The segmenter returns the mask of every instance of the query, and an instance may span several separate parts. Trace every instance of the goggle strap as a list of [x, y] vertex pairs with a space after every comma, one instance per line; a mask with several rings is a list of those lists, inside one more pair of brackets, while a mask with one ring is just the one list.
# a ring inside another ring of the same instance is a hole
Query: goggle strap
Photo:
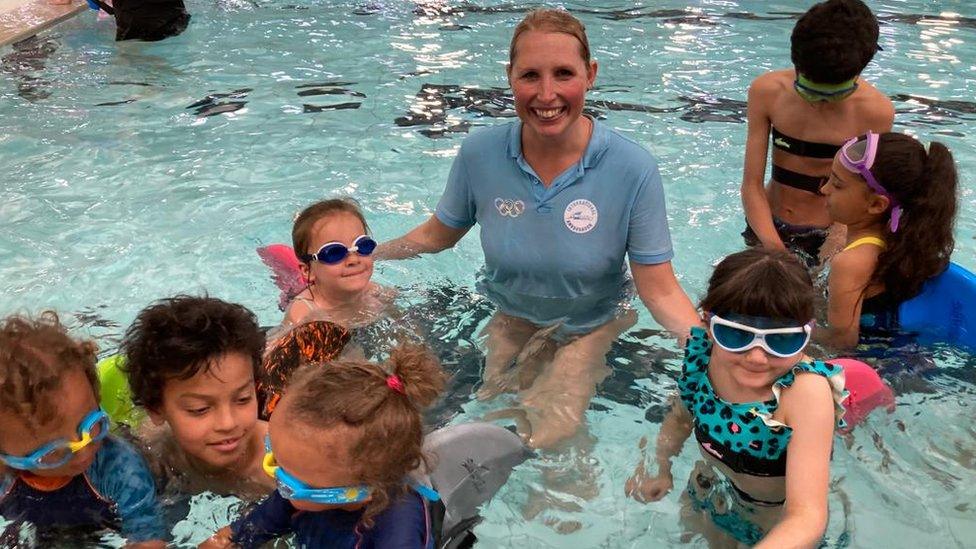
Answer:
[[892, 233], [896, 233], [899, 227], [900, 220], [903, 210], [901, 206], [894, 206], [891, 211], [889, 223], [889, 227]]
[[438, 492], [432, 488], [420, 483], [413, 484], [413, 489], [420, 495], [428, 501], [433, 502], [439, 501], [441, 498]]
[[268, 476], [275, 479], [278, 468], [273, 452], [267, 451], [262, 461], [262, 467], [264, 471]]

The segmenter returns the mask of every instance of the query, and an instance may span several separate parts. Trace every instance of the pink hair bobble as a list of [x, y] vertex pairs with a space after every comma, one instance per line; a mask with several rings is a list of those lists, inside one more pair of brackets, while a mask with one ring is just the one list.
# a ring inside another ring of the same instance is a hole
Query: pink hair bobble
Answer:
[[390, 374], [386, 379], [386, 383], [388, 387], [392, 390], [397, 392], [401, 394], [405, 394], [404, 385], [402, 379], [398, 376], [394, 374]]

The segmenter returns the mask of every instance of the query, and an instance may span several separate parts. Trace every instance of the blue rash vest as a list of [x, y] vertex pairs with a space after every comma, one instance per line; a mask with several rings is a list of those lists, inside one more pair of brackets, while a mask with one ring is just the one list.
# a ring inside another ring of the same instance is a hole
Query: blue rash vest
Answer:
[[503, 312], [543, 326], [562, 323], [564, 334], [585, 333], [619, 315], [620, 303], [628, 303], [633, 293], [624, 259], [643, 264], [667, 263], [673, 255], [666, 215], [662, 182], [655, 159], [641, 146], [594, 120], [592, 135], [582, 158], [553, 180], [547, 189], [521, 153], [521, 121], [494, 126], [474, 133], [464, 140], [450, 171], [448, 183], [434, 213], [440, 221], [451, 228], [468, 228], [478, 223], [486, 263], [479, 276], [478, 289]]
[[330, 510], [317, 512], [306, 512], [297, 510], [276, 490], [248, 513], [231, 525], [232, 541], [244, 549], [255, 549], [275, 538], [294, 533], [297, 546], [303, 548], [354, 549], [434, 549], [434, 539], [428, 503], [417, 492], [409, 491], [373, 518], [374, 524], [369, 530], [359, 524], [363, 511]]
[[157, 500], [154, 480], [143, 458], [127, 443], [109, 434], [102, 442], [93, 462], [85, 472], [70, 479], [56, 489], [47, 490], [31, 482], [28, 477], [11, 472], [0, 475], [0, 516], [12, 521], [26, 521], [34, 524], [41, 532], [50, 529], [116, 530], [130, 542], [164, 540], [167, 534]]

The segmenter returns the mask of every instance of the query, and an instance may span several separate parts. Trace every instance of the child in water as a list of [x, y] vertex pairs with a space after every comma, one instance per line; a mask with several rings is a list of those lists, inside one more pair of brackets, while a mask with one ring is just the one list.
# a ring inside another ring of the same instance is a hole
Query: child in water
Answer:
[[295, 220], [292, 231], [293, 249], [300, 262], [301, 274], [307, 282], [307, 288], [295, 297], [286, 311], [284, 325], [296, 325], [313, 313], [315, 317], [326, 319], [347, 327], [366, 324], [392, 305], [392, 292], [370, 281], [373, 271], [373, 253], [377, 244], [369, 234], [369, 228], [358, 205], [350, 199], [338, 198], [317, 202], [305, 208]]
[[755, 248], [729, 255], [716, 266], [701, 306], [707, 328], [693, 327], [678, 383], [680, 397], [662, 423], [656, 450], [657, 477], [647, 475], [643, 461], [627, 484], [627, 493], [641, 502], [660, 500], [673, 486], [670, 459], [678, 453], [693, 430], [704, 459], [696, 464], [685, 495], [685, 517], [717, 547], [736, 541], [760, 547], [816, 547], [826, 529], [829, 468], [833, 432], [843, 413], [844, 374], [842, 368], [811, 359], [802, 353], [810, 339], [814, 314], [814, 288], [805, 267], [789, 252]]
[[146, 409], [154, 427], [143, 433], [152, 455], [158, 456], [154, 464], [166, 491], [192, 494], [207, 490], [222, 494], [233, 494], [244, 498], [261, 499], [275, 486], [262, 471], [263, 443], [268, 424], [259, 420], [255, 385], [265, 341], [254, 314], [243, 306], [208, 297], [181, 295], [159, 301], [142, 310], [125, 334], [121, 349], [126, 358], [122, 368], [126, 372], [134, 402]]
[[898, 329], [898, 308], [900, 303], [917, 295], [926, 280], [941, 273], [947, 266], [954, 247], [953, 224], [957, 206], [957, 174], [951, 152], [941, 143], [932, 142], [928, 149], [911, 136], [895, 133], [869, 133], [849, 140], [835, 156], [830, 178], [822, 189], [832, 221], [848, 226], [846, 247], [831, 260], [828, 283], [829, 299], [825, 342], [837, 347], [852, 347], [858, 343], [861, 327], [887, 331]]
[[[791, 57], [793, 68], [768, 72], [756, 78], [749, 87], [747, 116], [748, 122], [744, 169], [741, 194], [748, 225], [743, 234], [747, 245], [792, 250], [800, 254], [810, 266], [818, 265], [830, 222], [824, 199], [818, 191], [830, 172], [831, 161], [838, 149], [849, 137], [869, 131], [891, 131], [895, 110], [890, 99], [860, 75], [878, 50], [879, 28], [877, 19], [861, 0], [829, 0], [812, 6], [796, 23], [791, 36]], [[770, 181], [764, 188], [764, 179], [770, 142], [772, 146]]]
[[[99, 387], [95, 366], [96, 347], [93, 342], [72, 340], [54, 312], [48, 312], [35, 319], [12, 315], [0, 322], [0, 516], [11, 521], [26, 521], [34, 524], [42, 537], [68, 530], [74, 543], [81, 543], [79, 534], [109, 529], [118, 531], [127, 541], [129, 547], [164, 547], [165, 530], [157, 501], [153, 478], [142, 457], [126, 443], [110, 434], [108, 417], [99, 405]], [[40, 544], [57, 543], [53, 539]]]
[[278, 489], [250, 512], [200, 545], [206, 548], [234, 547], [255, 548], [273, 539], [294, 533], [297, 547], [313, 547], [381, 549], [390, 547], [424, 549], [433, 547], [434, 540], [427, 501], [411, 488], [408, 474], [427, 463], [422, 451], [422, 410], [434, 401], [444, 386], [445, 377], [433, 355], [420, 346], [405, 346], [395, 349], [385, 365], [365, 362], [338, 362], [325, 367], [313, 364], [296, 371], [270, 420], [264, 464], [266, 473], [277, 481]]

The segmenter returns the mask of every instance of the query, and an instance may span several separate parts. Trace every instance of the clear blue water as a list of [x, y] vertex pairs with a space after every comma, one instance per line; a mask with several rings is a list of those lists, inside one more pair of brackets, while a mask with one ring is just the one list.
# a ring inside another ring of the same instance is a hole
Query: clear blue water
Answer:
[[[257, 245], [288, 241], [292, 216], [305, 204], [338, 192], [359, 198], [379, 239], [396, 237], [431, 214], [466, 126], [498, 124], [506, 108], [504, 68], [510, 34], [525, 5], [482, 0], [476, 9], [449, 2], [344, 2], [297, 0], [188, 0], [194, 18], [185, 35], [159, 43], [113, 43], [113, 25], [88, 13], [39, 36], [26, 50], [0, 49], [0, 167], [0, 313], [52, 307], [68, 314], [80, 331], [99, 339], [107, 352], [138, 310], [152, 300], [180, 292], [201, 292], [245, 303], [268, 325], [279, 321], [276, 289], [253, 251]], [[691, 296], [698, 297], [714, 261], [740, 247], [743, 223], [738, 194], [745, 129], [743, 100], [750, 80], [768, 69], [788, 66], [791, 15], [804, 10], [810, 2], [712, 1], [566, 2], [585, 22], [601, 72], [590, 98], [603, 120], [651, 149], [661, 161], [676, 251], [675, 267]], [[837, 440], [832, 471], [830, 546], [862, 547], [971, 546], [976, 530], [976, 427], [973, 422], [974, 361], [953, 350], [941, 349], [933, 366], [891, 367], [890, 379], [900, 394], [895, 413], [875, 415], [848, 440]], [[696, 453], [689, 443], [675, 466], [676, 491], [661, 502], [645, 506], [622, 497], [623, 482], [633, 469], [638, 436], [657, 434], [660, 410], [678, 366], [674, 344], [646, 330], [655, 326], [646, 313], [612, 353], [615, 369], [587, 416], [595, 443], [581, 454], [523, 466], [485, 511], [485, 521], [476, 529], [484, 547], [660, 547], [682, 542], [678, 498]], [[976, 233], [973, 135], [976, 131], [976, 4], [958, 1], [871, 1], [882, 20], [882, 50], [865, 75], [897, 100], [896, 130], [945, 142], [956, 154], [962, 182], [955, 261], [976, 270]], [[418, 260], [378, 265], [376, 280], [404, 288], [407, 299], [428, 300], [431, 287], [471, 288], [482, 251], [474, 233], [449, 252]], [[595, 472], [595, 487], [585, 498], [558, 492], [550, 497], [576, 504], [580, 510], [531, 512], [543, 469], [576, 468]], [[200, 496], [176, 531], [184, 542], [198, 541], [233, 511], [233, 501]], [[440, 418], [462, 421], [486, 411], [467, 397], [476, 361], [466, 365]], [[444, 334], [467, 333], [482, 317], [456, 314]], [[578, 521], [582, 528], [570, 534], [556, 533], [553, 521]], [[463, 292], [451, 307], [465, 309]]]

